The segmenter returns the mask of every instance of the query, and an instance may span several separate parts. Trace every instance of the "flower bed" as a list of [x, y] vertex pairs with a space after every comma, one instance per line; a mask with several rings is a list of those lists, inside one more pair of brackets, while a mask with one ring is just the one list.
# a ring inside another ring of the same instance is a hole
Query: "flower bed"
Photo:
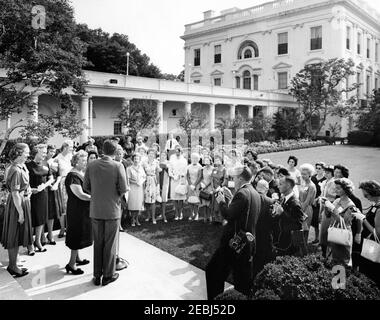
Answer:
[[294, 140], [282, 140], [274, 142], [267, 141], [250, 143], [246, 148], [246, 150], [252, 150], [259, 154], [263, 154], [276, 152], [289, 151], [293, 150], [310, 148], [328, 145], [328, 143], [324, 141]]

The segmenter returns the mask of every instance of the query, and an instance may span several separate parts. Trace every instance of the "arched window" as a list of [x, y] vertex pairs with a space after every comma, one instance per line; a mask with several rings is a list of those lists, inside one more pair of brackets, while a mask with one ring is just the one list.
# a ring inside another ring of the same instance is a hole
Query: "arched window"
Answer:
[[247, 89], [251, 90], [251, 73], [248, 71], [244, 71], [243, 76], [243, 89]]
[[[239, 60], [244, 59], [246, 59], [254, 57], [259, 57], [259, 49], [256, 43], [250, 40], [246, 40], [248, 41], [244, 41], [240, 46], [238, 52], [238, 58]], [[249, 55], [248, 52], [249, 49], [251, 52], [251, 56], [249, 57], [247, 56], [246, 58], [246, 54]]]
[[248, 49], [245, 49], [243, 57], [245, 58], [243, 59], [247, 59], [252, 58], [252, 52], [250, 48], [246, 48]]

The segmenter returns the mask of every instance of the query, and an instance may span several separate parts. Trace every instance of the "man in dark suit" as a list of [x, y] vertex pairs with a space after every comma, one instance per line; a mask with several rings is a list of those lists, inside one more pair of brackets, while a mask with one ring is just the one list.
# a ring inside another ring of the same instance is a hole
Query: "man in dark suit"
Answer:
[[114, 141], [106, 140], [103, 145], [103, 150], [104, 154], [103, 158], [96, 160], [89, 164], [86, 170], [84, 181], [84, 190], [91, 195], [90, 210], [90, 216], [92, 220], [94, 240], [94, 284], [98, 286], [103, 275], [102, 284], [103, 286], [117, 280], [119, 275], [115, 271], [116, 266], [117, 246], [121, 214], [121, 198], [127, 190], [126, 175], [124, 167], [121, 163], [114, 161], [117, 145]]
[[290, 176], [288, 176], [280, 179], [279, 188], [283, 197], [279, 203], [275, 205], [275, 216], [279, 216], [279, 220], [280, 232], [277, 244], [275, 245], [279, 255], [293, 255], [300, 249], [293, 241], [292, 233], [298, 231], [302, 231], [302, 226], [304, 215], [299, 201], [296, 197], [293, 191], [296, 181]]
[[273, 244], [273, 225], [275, 221], [272, 215], [273, 213], [273, 208], [275, 201], [265, 195], [260, 194], [261, 200], [261, 209], [256, 228], [256, 252], [254, 257], [253, 266], [253, 272], [254, 278], [262, 270], [264, 266], [272, 261], [275, 257], [275, 252]]
[[224, 194], [220, 193], [216, 199], [220, 206], [221, 214], [228, 222], [224, 227], [223, 233], [219, 247], [212, 257], [206, 268], [206, 275], [207, 293], [209, 301], [213, 299], [224, 291], [224, 283], [231, 271], [232, 271], [236, 290], [244, 294], [248, 295], [252, 286], [253, 276], [253, 267], [254, 245], [255, 241], [247, 243], [239, 256], [229, 245], [230, 240], [241, 230], [255, 236], [256, 225], [261, 206], [261, 200], [259, 195], [250, 183], [252, 178], [252, 174], [249, 168], [245, 167], [237, 168], [233, 172], [235, 187], [237, 191], [229, 206], [226, 202]]

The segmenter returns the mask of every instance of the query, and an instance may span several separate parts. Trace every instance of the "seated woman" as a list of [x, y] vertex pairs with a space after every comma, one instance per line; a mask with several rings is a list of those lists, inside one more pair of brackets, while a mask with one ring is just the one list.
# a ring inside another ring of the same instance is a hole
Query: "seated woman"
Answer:
[[73, 156], [71, 164], [72, 163], [73, 168], [66, 177], [65, 182], [68, 197], [67, 206], [67, 223], [66, 246], [71, 249], [71, 255], [69, 263], [65, 267], [67, 273], [71, 272], [74, 275], [79, 275], [84, 273], [82, 269], [76, 268], [76, 265], [84, 265], [89, 263], [87, 259], [82, 260], [80, 259], [78, 250], [91, 246], [93, 241], [92, 234], [92, 226], [89, 211], [91, 196], [83, 191], [83, 183], [84, 175], [87, 164], [88, 153], [82, 150], [81, 150]]
[[[332, 221], [339, 223], [343, 217], [343, 219], [347, 229], [351, 232], [352, 221], [355, 216], [355, 213], [359, 212], [354, 203], [349, 198], [349, 194], [353, 192], [354, 188], [353, 182], [346, 178], [345, 178], [335, 180], [335, 191], [338, 197], [333, 203], [325, 198], [322, 199], [322, 204], [332, 214]], [[332, 253], [332, 264], [337, 265], [352, 266], [352, 243], [346, 246], [334, 243], [329, 243]], [[355, 235], [355, 242], [360, 243], [361, 239], [362, 222], [357, 219], [359, 233]]]

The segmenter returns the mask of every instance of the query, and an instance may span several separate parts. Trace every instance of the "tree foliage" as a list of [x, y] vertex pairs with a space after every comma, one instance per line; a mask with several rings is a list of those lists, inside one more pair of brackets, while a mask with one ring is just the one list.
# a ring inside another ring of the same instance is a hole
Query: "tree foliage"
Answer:
[[37, 124], [30, 120], [22, 119], [16, 123], [4, 133], [0, 150], [0, 155], [10, 135], [16, 128], [22, 128], [22, 135], [41, 135], [43, 141], [54, 133], [52, 128], [66, 136], [77, 136], [83, 128], [83, 122], [77, 117], [78, 107], [69, 94], [64, 89], [71, 88], [74, 94], [81, 95], [85, 94], [84, 86], [86, 82], [83, 75], [82, 68], [86, 62], [83, 56], [85, 45], [75, 34], [76, 26], [73, 15], [73, 10], [67, 0], [40, 0], [38, 4], [44, 6], [46, 15], [45, 28], [34, 28], [32, 24], [36, 17], [32, 10], [37, 2], [30, 0], [0, 0], [0, 66], [6, 70], [6, 76], [0, 79], [0, 120], [4, 120], [16, 113], [21, 113], [25, 106], [31, 106], [30, 96], [36, 92], [48, 94], [56, 98], [58, 105], [57, 111], [51, 116], [40, 115], [40, 120]]
[[373, 95], [369, 103], [364, 107], [359, 110], [359, 116], [357, 121], [357, 125], [360, 130], [369, 131], [374, 133], [374, 135], [380, 134], [380, 89], [376, 90], [378, 91], [374, 91]]
[[[310, 64], [305, 66], [291, 81], [291, 85], [290, 92], [298, 102], [302, 108], [302, 121], [304, 122], [306, 130], [309, 136], [316, 137], [324, 125], [328, 116], [339, 115], [337, 116], [345, 117], [354, 113], [357, 107], [357, 100], [355, 96], [352, 96], [347, 99], [342, 95], [349, 94], [357, 89], [360, 84], [353, 84], [346, 86], [345, 80], [355, 74], [354, 68], [355, 64], [352, 59], [347, 60], [335, 58], [316, 64]], [[312, 123], [313, 117], [319, 117], [320, 121], [317, 128], [313, 128]]]
[[300, 114], [295, 110], [289, 110], [287, 113], [279, 111], [274, 116], [274, 122], [272, 127], [276, 137], [276, 139], [296, 139], [304, 135], [305, 131], [304, 124], [300, 118]]
[[150, 130], [156, 128], [158, 125], [160, 120], [158, 114], [156, 104], [151, 100], [139, 100], [135, 99], [131, 101], [130, 108], [122, 109], [118, 116], [121, 122], [123, 127], [127, 129], [129, 133], [135, 135], [144, 130]]

